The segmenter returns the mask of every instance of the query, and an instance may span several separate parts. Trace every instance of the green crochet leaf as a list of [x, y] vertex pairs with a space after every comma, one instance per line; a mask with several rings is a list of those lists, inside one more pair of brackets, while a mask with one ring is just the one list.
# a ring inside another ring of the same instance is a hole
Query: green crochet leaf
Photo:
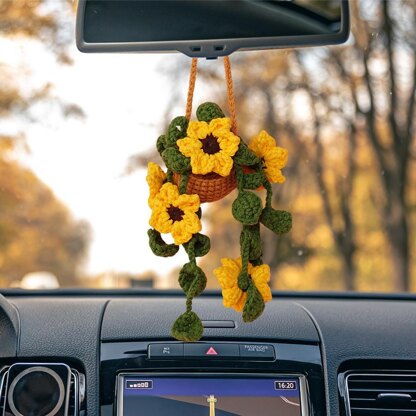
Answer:
[[261, 161], [248, 147], [245, 143], [241, 141], [238, 149], [236, 153], [233, 158], [235, 163], [242, 166], [252, 166], [260, 163]]
[[162, 154], [166, 147], [165, 135], [160, 135], [162, 136], [159, 136], [156, 143], [156, 147], [159, 154], [162, 155]]
[[173, 337], [178, 340], [188, 342], [194, 342], [200, 340], [203, 334], [203, 327], [202, 323], [200, 319], [195, 312], [191, 311], [187, 311], [178, 317], [174, 323], [171, 332]]
[[187, 133], [188, 124], [188, 120], [184, 116], [180, 116], [173, 119], [169, 125], [167, 134], [165, 139], [166, 147], [174, 146], [178, 139], [186, 137]]
[[241, 272], [238, 278], [238, 287], [243, 291], [247, 291], [250, 284], [250, 277], [247, 272]]
[[249, 261], [252, 262], [258, 259], [262, 256], [263, 251], [261, 238], [260, 233], [260, 225], [258, 222], [257, 224], [250, 226], [245, 225], [240, 236], [240, 245], [243, 246], [244, 241], [247, 241], [249, 246]]
[[243, 191], [239, 193], [237, 198], [232, 205], [232, 213], [235, 219], [245, 225], [252, 225], [256, 224], [259, 220], [260, 216], [262, 212], [262, 202], [260, 198], [252, 192]]
[[196, 112], [197, 118], [200, 121], [204, 121], [209, 123], [212, 119], [226, 117], [220, 107], [216, 104], [211, 102], [206, 102], [208, 103], [204, 103], [199, 106]]
[[243, 313], [242, 317], [244, 322], [251, 322], [255, 320], [263, 313], [265, 306], [264, 300], [255, 285], [251, 282], [248, 288], [247, 293], [247, 299], [245, 305], [243, 309]]
[[165, 257], [170, 257], [175, 255], [178, 251], [180, 247], [173, 244], [168, 244], [162, 239], [161, 234], [157, 231], [153, 229], [149, 229], [147, 233], [149, 238], [149, 245], [152, 251], [156, 256]]
[[182, 289], [187, 296], [187, 297], [192, 298], [200, 295], [206, 287], [207, 279], [203, 270], [194, 263], [186, 263], [182, 268], [179, 274], [179, 283]]
[[210, 241], [209, 237], [200, 233], [196, 233], [198, 234], [193, 235], [192, 239], [188, 242], [184, 244], [183, 245], [185, 249], [185, 251], [189, 254], [189, 249], [193, 244], [194, 253], [195, 257], [202, 257], [206, 255], [209, 251], [210, 249]]
[[260, 187], [263, 183], [265, 179], [265, 176], [263, 170], [259, 170], [258, 172], [249, 173], [245, 173], [243, 177], [243, 188], [246, 189], [254, 190]]
[[272, 208], [265, 208], [262, 213], [260, 219], [261, 223], [272, 231], [277, 234], [282, 234], [286, 233], [290, 231], [292, 227], [292, 216], [289, 212], [281, 210], [275, 210]]
[[186, 157], [175, 147], [168, 147], [162, 152], [162, 157], [167, 167], [171, 170], [176, 173], [186, 173], [190, 171], [191, 167], [190, 163], [190, 159]]

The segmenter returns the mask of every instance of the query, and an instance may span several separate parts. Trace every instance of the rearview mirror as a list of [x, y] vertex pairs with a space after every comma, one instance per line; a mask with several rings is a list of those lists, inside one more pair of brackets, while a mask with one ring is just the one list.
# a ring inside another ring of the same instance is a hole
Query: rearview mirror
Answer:
[[77, 46], [81, 52], [164, 52], [179, 51], [191, 57], [206, 57], [211, 58], [228, 55], [237, 50], [251, 50], [336, 44], [345, 42], [349, 34], [349, 13], [348, 0], [148, 0], [79, 0], [77, 16]]

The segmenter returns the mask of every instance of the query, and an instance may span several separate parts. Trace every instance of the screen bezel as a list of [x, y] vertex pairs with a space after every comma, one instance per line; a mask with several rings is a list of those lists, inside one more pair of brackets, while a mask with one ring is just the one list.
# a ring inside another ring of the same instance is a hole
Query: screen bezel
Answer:
[[334, 45], [346, 42], [350, 33], [350, 29], [349, 0], [341, 0], [341, 26], [339, 31], [329, 34], [265, 37], [218, 39], [209, 39], [173, 41], [135, 42], [90, 43], [85, 41], [84, 36], [84, 22], [86, 3], [89, 0], [79, 0], [76, 21], [76, 43], [78, 48], [81, 52], [88, 53], [130, 52], [159, 53], [180, 52], [190, 57], [201, 58], [214, 58], [222, 56], [226, 56], [238, 50], [246, 51], [251, 50], [261, 50], [285, 48], [300, 47]]
[[276, 378], [290, 378], [297, 379], [299, 383], [300, 400], [301, 408], [301, 416], [309, 416], [309, 400], [307, 382], [306, 378], [303, 374], [291, 373], [244, 373], [234, 372], [230, 373], [216, 372], [203, 372], [199, 373], [189, 372], [124, 372], [117, 375], [116, 390], [117, 416], [123, 416], [123, 397], [124, 381], [125, 377], [137, 377], [141, 378], [150, 377], [183, 378], [212, 378], [216, 377], [223, 378]]

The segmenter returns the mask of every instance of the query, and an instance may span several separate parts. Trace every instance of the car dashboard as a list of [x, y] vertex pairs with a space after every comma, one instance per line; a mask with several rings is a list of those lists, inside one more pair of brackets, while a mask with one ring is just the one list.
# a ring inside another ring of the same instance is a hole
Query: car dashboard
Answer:
[[[330, 415], [416, 415], [416, 304], [413, 295], [379, 295], [279, 293], [268, 303], [264, 313], [254, 324], [243, 323], [240, 315], [224, 307], [219, 293], [211, 292], [194, 301], [194, 308], [203, 321], [204, 335], [200, 342], [184, 343], [176, 341], [169, 335], [173, 318], [183, 311], [184, 299], [179, 292], [135, 291], [85, 291], [31, 292], [8, 290], [0, 298], [0, 414], [20, 416], [25, 414], [122, 416], [172, 414], [241, 415], [273, 414], [285, 416]], [[38, 403], [37, 414], [27, 409], [43, 394], [50, 394], [49, 409]]]

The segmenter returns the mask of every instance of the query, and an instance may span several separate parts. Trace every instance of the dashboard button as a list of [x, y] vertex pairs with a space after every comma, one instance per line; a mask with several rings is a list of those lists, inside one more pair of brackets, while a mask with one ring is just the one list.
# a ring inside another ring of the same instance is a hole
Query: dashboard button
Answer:
[[153, 344], [149, 344], [148, 355], [149, 359], [182, 359], [184, 354], [184, 348], [183, 344], [179, 343], [173, 343], [165, 344], [155, 343]]
[[239, 349], [237, 344], [223, 344], [197, 343], [193, 344], [191, 343], [189, 344], [184, 344], [184, 357], [187, 358], [210, 359], [239, 359]]
[[275, 360], [275, 354], [273, 345], [262, 344], [239, 344], [240, 352], [240, 357], [243, 358], [262, 360]]

